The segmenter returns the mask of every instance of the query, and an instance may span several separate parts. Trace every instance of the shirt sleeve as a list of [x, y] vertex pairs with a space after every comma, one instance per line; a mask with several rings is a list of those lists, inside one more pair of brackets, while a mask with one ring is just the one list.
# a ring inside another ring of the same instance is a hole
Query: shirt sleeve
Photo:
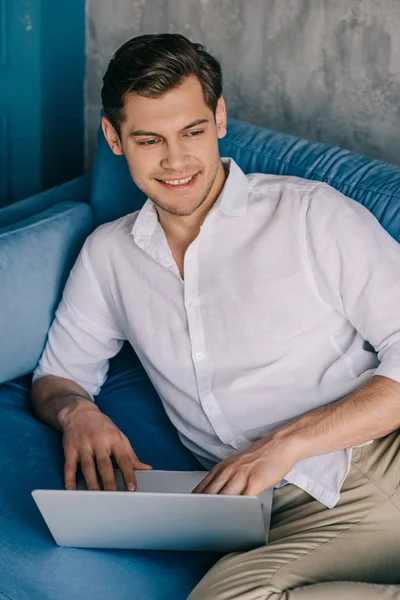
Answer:
[[125, 339], [109, 310], [103, 298], [90, 264], [85, 242], [67, 281], [62, 297], [49, 332], [47, 342], [39, 362], [33, 374], [33, 382], [45, 375], [53, 375], [71, 379], [77, 383], [92, 396], [98, 394], [106, 378], [109, 365], [109, 359], [118, 353]]
[[400, 246], [365, 207], [325, 184], [321, 184], [313, 192], [306, 207], [305, 226], [305, 236], [306, 252], [317, 289], [322, 301], [340, 313], [349, 321], [365, 340], [373, 346], [381, 363], [374, 373], [400, 382]]

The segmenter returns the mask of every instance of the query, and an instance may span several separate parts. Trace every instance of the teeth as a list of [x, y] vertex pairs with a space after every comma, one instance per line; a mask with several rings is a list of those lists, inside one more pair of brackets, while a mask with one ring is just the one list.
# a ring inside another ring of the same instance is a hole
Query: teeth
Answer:
[[191, 181], [192, 177], [190, 177], [186, 179], [176, 180], [167, 181], [165, 180], [161, 180], [165, 183], [167, 183], [170, 185], [180, 185], [185, 184]]

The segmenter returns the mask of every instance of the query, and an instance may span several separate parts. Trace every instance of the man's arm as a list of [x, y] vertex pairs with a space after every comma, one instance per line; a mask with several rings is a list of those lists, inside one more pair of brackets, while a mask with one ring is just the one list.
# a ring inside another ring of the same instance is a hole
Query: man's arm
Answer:
[[34, 413], [36, 417], [62, 433], [65, 423], [66, 417], [81, 406], [85, 407], [87, 410], [91, 408], [96, 411], [99, 411], [88, 393], [78, 384], [66, 378], [49, 375], [40, 378], [33, 383], [31, 400]]
[[276, 432], [277, 438], [281, 438], [283, 446], [288, 442], [291, 447], [296, 462], [302, 459], [323, 454], [350, 447], [385, 436], [395, 430], [400, 428], [400, 383], [383, 376], [374, 376], [369, 382], [350, 395], [332, 404], [318, 408], [292, 421]]
[[[127, 489], [134, 489], [136, 482], [134, 469], [151, 469], [138, 459], [126, 437], [107, 416], [100, 411], [93, 400], [105, 380], [110, 358], [118, 352], [123, 343], [123, 335], [109, 311], [90, 266], [89, 257], [85, 257], [85, 247], [93, 241], [92, 235], [87, 241], [71, 272], [49, 333], [47, 343], [33, 378], [32, 395], [33, 408], [37, 417], [63, 433], [63, 442], [65, 457], [65, 488], [75, 489], [77, 468], [80, 463], [88, 489], [100, 489], [100, 479], [106, 490], [116, 490], [116, 483], [111, 458], [115, 459], [121, 471]], [[101, 252], [101, 247], [95, 248], [94, 252]]]
[[385, 377], [376, 376], [354, 393], [330, 405], [318, 408], [296, 419], [228, 459], [215, 466], [209, 474], [192, 492], [196, 493], [257, 495], [281, 481], [298, 461], [356, 445], [385, 436], [400, 427], [400, 383]]
[[124, 480], [126, 489], [133, 492], [136, 488], [136, 480], [134, 469], [147, 470], [150, 466], [141, 462], [133, 450], [128, 439], [107, 416], [102, 413], [85, 390], [78, 383], [65, 378], [53, 376], [45, 376], [32, 383], [32, 406], [37, 417], [63, 433], [63, 443], [65, 458], [64, 478], [66, 489], [76, 489], [76, 474], [79, 463], [89, 490], [100, 489], [96, 468], [98, 470], [104, 489], [110, 491], [117, 490], [111, 457], [115, 458]]

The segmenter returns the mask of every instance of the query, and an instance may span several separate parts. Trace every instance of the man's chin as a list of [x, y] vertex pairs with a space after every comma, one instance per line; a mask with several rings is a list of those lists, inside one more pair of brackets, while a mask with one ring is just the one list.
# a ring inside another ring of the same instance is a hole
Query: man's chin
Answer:
[[169, 214], [179, 217], [183, 217], [192, 215], [199, 207], [201, 205], [196, 205], [191, 207], [189, 206], [184, 207], [175, 205], [171, 205], [160, 202], [158, 200], [152, 199], [156, 207]]

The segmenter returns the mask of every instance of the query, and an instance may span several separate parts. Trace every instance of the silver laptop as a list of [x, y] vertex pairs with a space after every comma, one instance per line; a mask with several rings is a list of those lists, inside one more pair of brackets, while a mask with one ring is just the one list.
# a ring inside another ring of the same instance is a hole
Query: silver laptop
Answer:
[[171, 550], [208, 550], [225, 552], [246, 550], [267, 544], [272, 502], [272, 490], [268, 490], [259, 496], [191, 494], [196, 485], [206, 476], [207, 472], [152, 471], [136, 471], [137, 483], [137, 492], [126, 492], [120, 471], [115, 471], [118, 491], [88, 491], [81, 480], [76, 491], [56, 490], [33, 490], [32, 495], [58, 546], [89, 548], [144, 549]]

